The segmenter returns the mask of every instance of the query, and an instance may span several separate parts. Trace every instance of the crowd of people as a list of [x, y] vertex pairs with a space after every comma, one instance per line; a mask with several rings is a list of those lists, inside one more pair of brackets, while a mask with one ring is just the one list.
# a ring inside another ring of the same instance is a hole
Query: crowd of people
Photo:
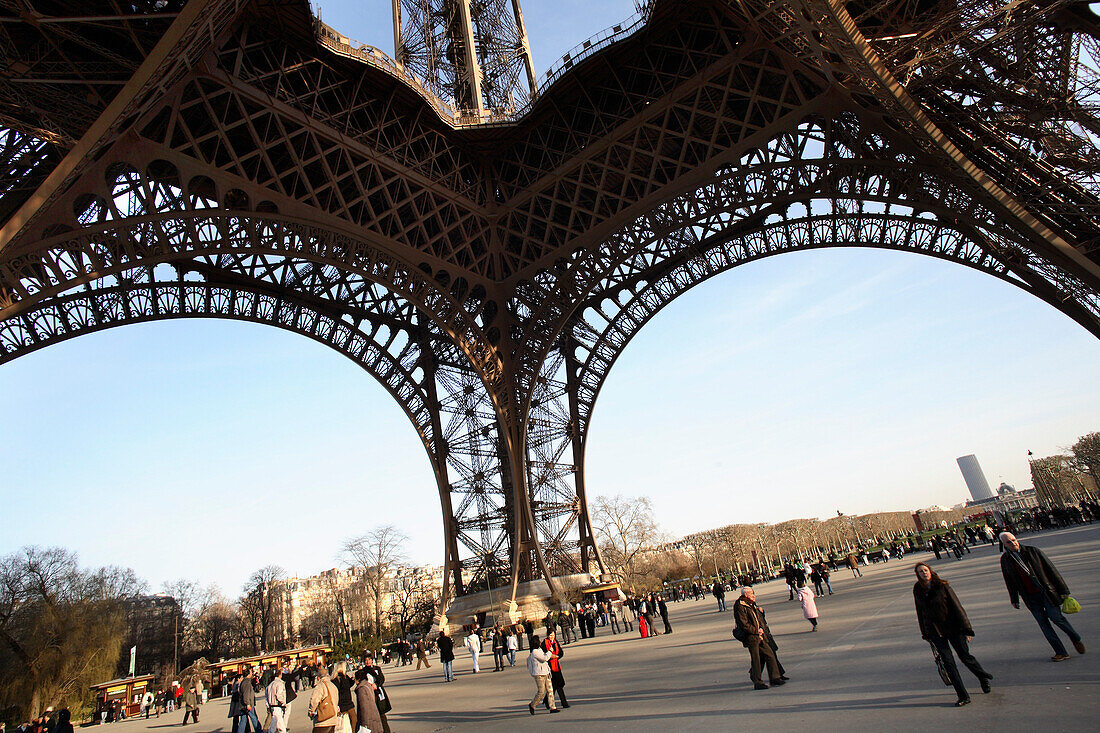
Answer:
[[[995, 535], [991, 525], [972, 533], [961, 531], [946, 540], [951, 546], [965, 544], [964, 536], [975, 542], [988, 537], [1001, 546], [1000, 569], [1012, 606], [1019, 609], [1021, 601], [1031, 613], [1054, 653], [1050, 661], [1062, 662], [1071, 658], [1056, 629], [1061, 629], [1079, 655], [1087, 652], [1083, 640], [1066, 618], [1064, 610], [1075, 610], [1076, 604], [1065, 581], [1051, 560], [1037, 547], [1021, 544], [1013, 533], [1004, 529]], [[933, 651], [933, 658], [945, 682], [953, 687], [957, 695], [956, 706], [969, 705], [971, 699], [959, 672], [955, 657], [976, 677], [983, 694], [991, 691], [993, 677], [970, 652], [968, 642], [976, 635], [963, 607], [949, 583], [938, 575], [926, 561], [914, 565], [916, 580], [913, 590], [916, 615], [922, 639], [928, 641]], [[768, 625], [764, 609], [757, 604], [754, 587], [745, 584], [734, 606], [734, 637], [748, 649], [750, 657], [749, 675], [756, 691], [783, 685], [789, 680], [777, 655], [778, 647]], [[821, 596], [820, 589], [809, 590], [804, 575], [796, 565], [789, 564], [785, 575], [794, 588], [791, 599], [797, 598], [814, 632], [818, 629], [818, 615], [815, 596]], [[725, 610], [724, 588], [717, 582], [713, 592], [719, 603], [719, 611]], [[766, 669], [768, 682], [761, 676]]]
[[[738, 595], [732, 604], [733, 636], [749, 651], [749, 677], [755, 691], [781, 686], [789, 681], [778, 654], [778, 646], [755, 594], [756, 576], [748, 574], [715, 579], [709, 586], [697, 580], [667, 586], [664, 591], [604, 598], [596, 596], [548, 613], [539, 622], [467, 628], [460, 645], [469, 654], [471, 675], [481, 673], [480, 656], [492, 651], [494, 673], [515, 667], [518, 653], [528, 648], [527, 667], [536, 691], [527, 708], [533, 716], [540, 705], [552, 713], [570, 707], [563, 664], [566, 645], [602, 634], [636, 633], [643, 639], [673, 633], [668, 603], [714, 596], [719, 613], [727, 612], [726, 593]], [[288, 733], [289, 714], [300, 691], [311, 690], [308, 706], [314, 733], [390, 733], [387, 715], [391, 707], [381, 663], [431, 667], [428, 657], [437, 647], [444, 682], [454, 682], [456, 640], [443, 631], [434, 641], [410, 636], [385, 648], [377, 662], [369, 651], [359, 660], [340, 661], [330, 668], [322, 664], [268, 665], [216, 681], [215, 691], [229, 696], [232, 733]], [[1078, 654], [1085, 654], [1085, 644], [1062, 610], [1071, 607], [1070, 589], [1054, 564], [1039, 548], [1020, 543], [1012, 530], [1022, 526], [1049, 528], [1094, 521], [1100, 510], [1094, 503], [1083, 502], [1079, 507], [1017, 515], [1000, 527], [992, 523], [954, 527], [926, 539], [913, 535], [883, 546], [885, 562], [920, 549], [930, 552], [938, 560], [960, 559], [981, 544], [999, 545], [1001, 574], [1013, 608], [1023, 604], [1034, 618], [1058, 663], [1071, 658], [1059, 630]], [[920, 637], [928, 642], [941, 677], [956, 690], [958, 707], [972, 702], [955, 659], [974, 675], [983, 693], [991, 691], [994, 677], [974, 656], [968, 644], [976, 632], [951, 584], [928, 561], [916, 562], [913, 595]], [[791, 558], [774, 575], [787, 583], [789, 600], [798, 602], [811, 631], [819, 630], [818, 599], [835, 594], [830, 578], [837, 569], [847, 569], [855, 579], [863, 576], [861, 568], [874, 560], [864, 551], [807, 561]], [[197, 722], [208, 693], [199, 681], [159, 691], [147, 690], [140, 700], [140, 714], [146, 718], [184, 709], [183, 725]], [[42, 717], [19, 726], [16, 733], [72, 733], [70, 711], [48, 709]], [[126, 719], [126, 707], [118, 699], [99, 706], [96, 721], [106, 723]]]
[[[263, 669], [246, 668], [230, 682], [230, 703], [228, 715], [232, 720], [232, 733], [288, 733], [288, 721], [299, 692], [311, 691], [308, 704], [308, 713], [315, 733], [391, 733], [387, 715], [393, 707], [385, 687], [385, 674], [372, 653], [368, 651], [357, 661], [339, 661], [330, 667], [318, 664], [307, 667], [266, 665]], [[259, 717], [261, 701], [265, 712], [265, 721], [261, 723]]]
[[[636, 629], [641, 639], [673, 631], [668, 616], [668, 603], [714, 596], [719, 612], [727, 612], [726, 593], [738, 594], [732, 605], [734, 636], [749, 652], [749, 677], [756, 691], [783, 685], [789, 680], [778, 655], [778, 646], [771, 632], [764, 609], [757, 602], [752, 575], [715, 580], [709, 587], [698, 581], [672, 585], [660, 593], [649, 593], [618, 600], [594, 600], [547, 614], [542, 621], [543, 637], [535, 634], [535, 625], [516, 624], [484, 630], [472, 626], [462, 643], [471, 655], [471, 673], [479, 673], [479, 656], [485, 650], [493, 651], [495, 672], [515, 665], [516, 651], [529, 644], [528, 671], [535, 683], [535, 695], [527, 707], [532, 715], [540, 704], [551, 711], [569, 707], [562, 664], [565, 645], [596, 634], [598, 628], [613, 635]], [[1013, 607], [1025, 604], [1053, 649], [1055, 663], [1070, 658], [1055, 629], [1061, 629], [1079, 654], [1085, 654], [1085, 645], [1060, 608], [1069, 596], [1069, 589], [1051, 561], [1037, 548], [1019, 543], [1011, 531], [991, 523], [954, 527], [926, 539], [914, 534], [883, 546], [880, 562], [903, 558], [909, 553], [921, 550], [933, 553], [937, 559], [960, 558], [978, 544], [1000, 545], [1002, 573]], [[993, 676], [971, 655], [967, 641], [975, 634], [953, 589], [925, 561], [915, 564], [914, 602], [921, 636], [928, 641], [943, 679], [955, 688], [958, 706], [971, 703], [954, 659], [974, 673], [983, 692], [991, 691]], [[854, 551], [841, 556], [822, 557], [814, 561], [788, 560], [777, 574], [789, 587], [789, 600], [797, 601], [812, 632], [819, 629], [818, 599], [833, 595], [832, 574], [840, 568], [849, 571], [854, 579], [863, 577], [862, 567], [875, 561], [870, 552]], [[445, 634], [438, 639], [445, 681], [454, 681], [454, 641]], [[1078, 510], [1061, 514], [1087, 523], [1097, 516], [1096, 508], [1083, 505]], [[662, 617], [664, 632], [657, 631], [655, 616]]]

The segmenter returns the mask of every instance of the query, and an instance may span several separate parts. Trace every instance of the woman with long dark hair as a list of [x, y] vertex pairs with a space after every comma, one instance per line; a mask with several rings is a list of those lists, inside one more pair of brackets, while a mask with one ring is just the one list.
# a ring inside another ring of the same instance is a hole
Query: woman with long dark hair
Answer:
[[917, 615], [922, 637], [933, 645], [941, 658], [943, 665], [958, 696], [956, 706], [960, 707], [970, 703], [971, 699], [962, 681], [951, 650], [953, 648], [959, 659], [978, 679], [983, 693], [989, 693], [992, 675], [985, 671], [968, 649], [968, 639], [973, 637], [974, 633], [965, 611], [950, 585], [942, 579], [925, 562], [919, 562], [914, 569], [917, 579], [913, 591]]

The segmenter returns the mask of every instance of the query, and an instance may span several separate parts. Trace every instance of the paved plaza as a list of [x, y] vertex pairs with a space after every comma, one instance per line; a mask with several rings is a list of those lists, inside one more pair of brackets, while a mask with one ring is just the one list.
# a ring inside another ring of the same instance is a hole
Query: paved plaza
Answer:
[[[731, 638], [732, 613], [718, 613], [713, 599], [669, 604], [674, 634], [643, 641], [637, 634], [605, 635], [567, 645], [563, 662], [571, 708], [553, 716], [541, 709], [533, 719], [525, 708], [534, 690], [521, 653], [514, 669], [493, 673], [491, 653], [482, 656], [482, 673], [471, 674], [468, 654], [458, 653], [455, 682], [443, 685], [441, 668], [434, 657], [431, 670], [386, 667], [387, 686], [395, 707], [390, 717], [394, 733], [426, 733], [430, 731], [709, 731], [742, 728], [761, 731], [820, 730], [904, 731], [921, 730], [1005, 730], [1094, 731], [1100, 708], [1100, 593], [1094, 580], [1100, 549], [1100, 524], [1023, 537], [1023, 542], [1039, 546], [1053, 559], [1084, 609], [1070, 618], [1090, 650], [1061, 664], [1048, 661], [1052, 653], [1027, 609], [1012, 609], [999, 570], [997, 548], [979, 547], [960, 561], [946, 559], [930, 564], [955, 587], [976, 631], [972, 652], [995, 677], [993, 693], [982, 695], [973, 676], [961, 670], [975, 703], [963, 709], [953, 708], [954, 692], [939, 681], [928, 645], [919, 638], [912, 597], [913, 563], [933, 556], [920, 554], [863, 569], [864, 578], [854, 580], [846, 569], [833, 575], [836, 595], [819, 599], [820, 630], [814, 634], [779, 580], [758, 587], [758, 600], [766, 610], [791, 682], [782, 688], [754, 692], [748, 678], [748, 652]], [[188, 729], [194, 733], [228, 730], [225, 702], [213, 702], [202, 709], [203, 722]], [[166, 727], [183, 716], [177, 712], [166, 719], [120, 723], [118, 733]], [[305, 701], [293, 708], [292, 733], [308, 733]]]

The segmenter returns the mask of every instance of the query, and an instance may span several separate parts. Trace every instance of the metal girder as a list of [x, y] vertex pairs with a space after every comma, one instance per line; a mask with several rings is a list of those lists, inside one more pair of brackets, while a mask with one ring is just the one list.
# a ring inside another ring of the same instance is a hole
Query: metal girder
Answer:
[[[431, 459], [444, 519], [448, 596], [521, 582], [582, 572], [604, 572], [587, 507], [584, 460], [588, 426], [601, 385], [630, 338], [664, 306], [698, 283], [756, 258], [821, 247], [878, 247], [943, 258], [1011, 282], [1100, 334], [1100, 74], [1097, 24], [1073, 2], [911, 0], [906, 2], [656, 0], [640, 21], [587, 45], [550, 76], [555, 82], [535, 96], [519, 4], [396, 0], [396, 63], [313, 20], [304, 0], [195, 0], [163, 11], [143, 36], [134, 17], [89, 21], [101, 8], [27, 18], [0, 13], [0, 164], [0, 362], [82, 333], [134, 322], [179, 317], [232, 317], [294, 330], [338, 349], [381, 381], [410, 417]], [[62, 124], [50, 110], [69, 81], [111, 93]], [[119, 31], [133, 36], [106, 55], [96, 51]], [[1054, 28], [1053, 44], [1033, 41]], [[415, 16], [431, 5], [439, 17]]]

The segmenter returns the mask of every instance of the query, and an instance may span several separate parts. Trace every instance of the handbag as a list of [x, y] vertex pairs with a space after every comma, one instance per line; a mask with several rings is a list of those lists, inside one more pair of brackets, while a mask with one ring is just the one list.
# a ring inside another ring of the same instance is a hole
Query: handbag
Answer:
[[930, 640], [929, 642], [932, 650], [938, 673], [945, 686], [952, 686], [952, 682], [937, 647]]
[[328, 685], [322, 682], [321, 684], [324, 685], [324, 695], [318, 704], [316, 712], [316, 720], [323, 721], [333, 718], [336, 714], [336, 709], [329, 692]]
[[1075, 600], [1072, 596], [1067, 596], [1063, 601], [1061, 607], [1062, 614], [1071, 614], [1079, 612], [1082, 608], [1079, 602]]

